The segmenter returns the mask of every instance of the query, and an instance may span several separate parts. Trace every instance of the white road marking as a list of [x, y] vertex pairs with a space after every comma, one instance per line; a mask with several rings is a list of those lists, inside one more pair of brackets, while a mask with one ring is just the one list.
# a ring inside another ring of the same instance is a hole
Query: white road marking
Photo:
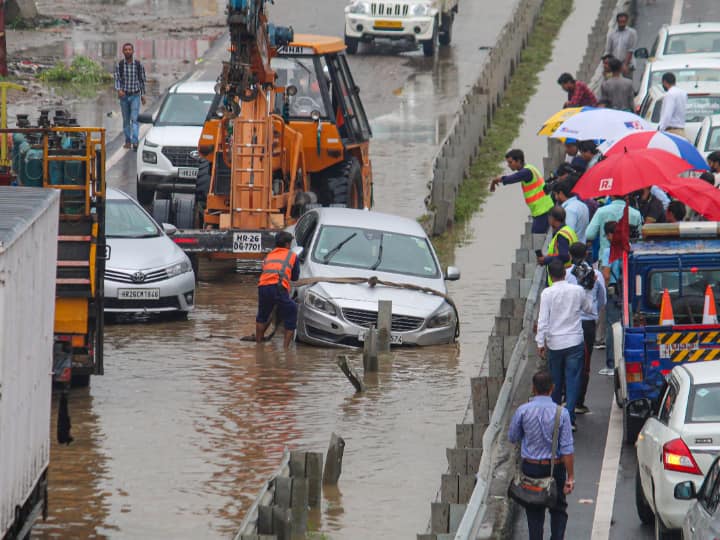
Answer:
[[605, 540], [609, 539], [615, 494], [616, 484], [620, 458], [623, 443], [622, 438], [622, 410], [615, 404], [614, 395], [611, 404], [611, 412], [609, 420], [607, 437], [601, 471], [592, 530], [591, 540]]
[[684, 0], [674, 0], [673, 9], [671, 19], [671, 24], [675, 25], [676, 24], [680, 24], [683, 10]]
[[[121, 146], [115, 153], [106, 160], [106, 172], [107, 172], [122, 159], [123, 156], [129, 152], [133, 151], [130, 149], [126, 149]], [[139, 139], [141, 139], [149, 129], [149, 125], [140, 125]]]

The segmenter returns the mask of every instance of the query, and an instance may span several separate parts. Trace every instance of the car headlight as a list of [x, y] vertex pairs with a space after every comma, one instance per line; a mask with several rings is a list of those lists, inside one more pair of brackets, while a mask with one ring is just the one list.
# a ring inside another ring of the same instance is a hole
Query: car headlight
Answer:
[[317, 310], [322, 311], [331, 315], [335, 316], [337, 315], [337, 311], [333, 303], [321, 296], [313, 292], [308, 292], [305, 296], [304, 300], [305, 304]]
[[157, 156], [156, 152], [143, 150], [142, 153], [142, 160], [144, 163], [155, 164], [157, 163]]
[[143, 144], [145, 146], [143, 147], [151, 148], [155, 148], [159, 147], [159, 144], [154, 143], [149, 140], [146, 138]]
[[191, 271], [192, 267], [189, 261], [186, 259], [182, 261], [166, 268], [166, 272], [169, 277], [173, 277]]
[[417, 16], [423, 16], [428, 14], [429, 10], [429, 6], [426, 4], [420, 3], [422, 4], [416, 4], [411, 7], [411, 14]]
[[350, 5], [348, 11], [354, 14], [370, 14], [370, 3], [361, 1], [359, 2], [355, 2]]
[[456, 319], [454, 309], [448, 305], [430, 318], [427, 325], [428, 328], [440, 328], [452, 326], [456, 325]]

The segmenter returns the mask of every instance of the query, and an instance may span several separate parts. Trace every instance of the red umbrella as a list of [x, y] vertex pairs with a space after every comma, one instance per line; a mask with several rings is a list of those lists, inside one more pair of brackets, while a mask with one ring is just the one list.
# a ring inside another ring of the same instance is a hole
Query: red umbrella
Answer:
[[686, 161], [666, 151], [657, 149], [644, 149], [640, 150], [630, 150], [607, 157], [585, 172], [576, 184], [573, 191], [582, 198], [592, 198], [613, 195], [625, 195], [652, 185], [657, 185], [664, 180], [673, 179], [683, 172], [693, 169], [692, 165]]
[[720, 221], [720, 190], [706, 182], [697, 178], [676, 177], [664, 180], [655, 184], [675, 198], [686, 204], [707, 219], [713, 221]]

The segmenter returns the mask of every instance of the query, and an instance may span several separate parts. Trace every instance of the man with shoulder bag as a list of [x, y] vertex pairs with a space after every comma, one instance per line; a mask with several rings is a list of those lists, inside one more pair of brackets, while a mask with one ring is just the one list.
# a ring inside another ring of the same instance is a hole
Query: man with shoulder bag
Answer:
[[525, 508], [527, 517], [530, 540], [542, 540], [546, 509], [551, 513], [551, 540], [563, 540], [568, 517], [566, 495], [572, 492], [574, 487], [574, 446], [570, 416], [567, 409], [554, 403], [550, 395], [553, 389], [552, 377], [548, 371], [539, 371], [533, 377], [533, 399], [518, 408], [511, 421], [508, 436], [511, 443], [521, 443], [521, 470], [512, 481], [508, 490], [508, 495]]

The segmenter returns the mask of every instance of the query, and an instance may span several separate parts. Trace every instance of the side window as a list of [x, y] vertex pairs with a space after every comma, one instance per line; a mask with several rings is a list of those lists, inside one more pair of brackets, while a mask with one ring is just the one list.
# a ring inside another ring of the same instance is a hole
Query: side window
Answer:
[[663, 400], [660, 408], [658, 417], [663, 423], [667, 423], [672, 413], [673, 408], [677, 397], [677, 389], [676, 384], [672, 383], [668, 385], [667, 391]]
[[720, 498], [720, 481], [718, 481], [720, 474], [720, 461], [716, 461], [711, 469], [702, 485], [698, 494], [698, 500], [710, 514], [713, 514], [717, 509]]

